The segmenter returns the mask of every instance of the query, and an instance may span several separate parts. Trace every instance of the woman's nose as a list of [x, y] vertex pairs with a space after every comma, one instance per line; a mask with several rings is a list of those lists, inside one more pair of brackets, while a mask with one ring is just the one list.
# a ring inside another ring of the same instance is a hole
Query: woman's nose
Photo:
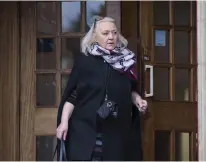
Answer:
[[112, 33], [109, 34], [109, 39], [113, 39], [114, 37]]

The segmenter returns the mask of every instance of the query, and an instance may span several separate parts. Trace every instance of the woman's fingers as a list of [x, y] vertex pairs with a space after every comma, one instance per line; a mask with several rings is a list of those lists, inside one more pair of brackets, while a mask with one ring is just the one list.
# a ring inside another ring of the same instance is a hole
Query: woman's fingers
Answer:
[[67, 132], [65, 132], [67, 131], [63, 132], [63, 139], [66, 140]]
[[60, 131], [58, 131], [57, 134], [57, 138], [60, 139], [61, 139], [63, 133]]
[[58, 139], [62, 139], [62, 137], [65, 141], [66, 140], [67, 132], [68, 131], [57, 130], [57, 131], [56, 135]]
[[63, 135], [63, 131], [59, 128], [57, 128], [56, 135], [58, 139], [61, 139]]
[[143, 105], [141, 100], [139, 103], [138, 103], [140, 108], [142, 108]]
[[145, 100], [141, 100], [143, 101], [139, 102], [138, 106], [137, 106], [140, 112], [145, 112], [147, 108], [147, 101]]
[[67, 125], [61, 124], [60, 124], [56, 130], [56, 135], [58, 139], [62, 139], [62, 137], [65, 141], [66, 139], [68, 129]]
[[145, 100], [143, 100], [143, 106], [146, 107], [147, 107], [147, 101]]
[[139, 105], [137, 106], [140, 112], [144, 112], [144, 107]]

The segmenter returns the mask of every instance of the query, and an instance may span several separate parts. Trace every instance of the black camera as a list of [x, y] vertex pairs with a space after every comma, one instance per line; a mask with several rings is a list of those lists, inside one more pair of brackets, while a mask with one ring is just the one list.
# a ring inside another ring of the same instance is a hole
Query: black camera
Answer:
[[104, 102], [97, 111], [97, 113], [101, 118], [105, 119], [110, 115], [115, 118], [117, 118], [118, 114], [118, 108], [116, 103], [110, 100], [105, 100]]

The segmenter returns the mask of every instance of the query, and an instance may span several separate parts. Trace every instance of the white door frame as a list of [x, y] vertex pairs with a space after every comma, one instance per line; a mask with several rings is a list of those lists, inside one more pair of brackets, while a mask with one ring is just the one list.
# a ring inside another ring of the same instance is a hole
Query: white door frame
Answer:
[[197, 74], [198, 86], [198, 134], [198, 151], [199, 161], [206, 161], [206, 1], [196, 1], [197, 3], [197, 49], [198, 65], [197, 70], [198, 76]]

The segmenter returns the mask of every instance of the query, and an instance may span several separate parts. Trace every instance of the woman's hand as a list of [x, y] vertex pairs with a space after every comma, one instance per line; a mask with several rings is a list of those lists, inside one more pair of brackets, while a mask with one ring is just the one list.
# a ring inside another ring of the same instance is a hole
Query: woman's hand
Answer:
[[58, 139], [62, 139], [62, 136], [65, 141], [66, 139], [66, 138], [68, 130], [68, 121], [64, 122], [61, 122], [57, 129], [56, 130], [56, 135]]
[[139, 110], [141, 112], [145, 112], [146, 111], [148, 106], [147, 101], [142, 99], [141, 97], [137, 97], [136, 100], [135, 104]]
[[148, 106], [147, 101], [142, 99], [140, 95], [138, 93], [134, 92], [132, 92], [132, 100], [133, 102], [139, 110], [141, 112], [145, 112]]

